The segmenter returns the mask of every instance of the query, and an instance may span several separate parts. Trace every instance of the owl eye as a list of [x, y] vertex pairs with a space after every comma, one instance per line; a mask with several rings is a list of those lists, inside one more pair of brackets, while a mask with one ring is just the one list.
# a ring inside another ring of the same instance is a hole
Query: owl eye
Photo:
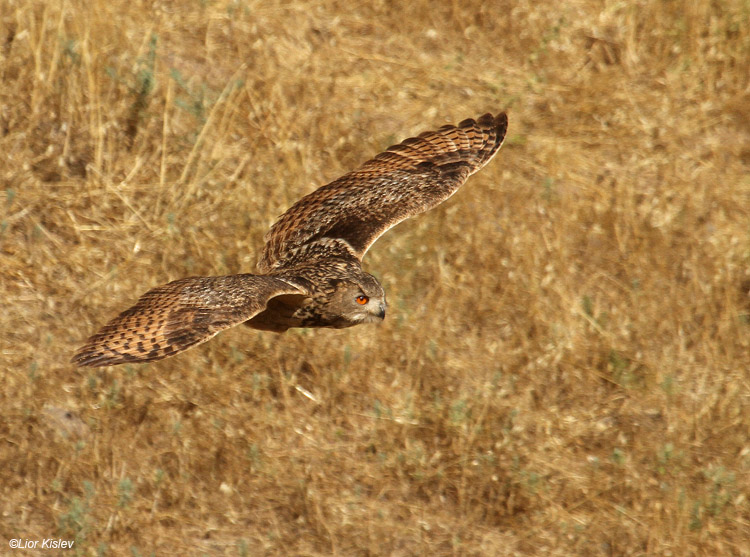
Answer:
[[361, 305], [366, 305], [369, 300], [369, 298], [367, 296], [361, 295], [356, 298], [356, 302]]

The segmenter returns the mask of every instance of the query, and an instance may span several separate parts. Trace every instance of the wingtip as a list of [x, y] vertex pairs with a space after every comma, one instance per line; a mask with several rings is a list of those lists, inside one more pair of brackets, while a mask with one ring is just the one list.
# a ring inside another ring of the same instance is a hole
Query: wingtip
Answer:
[[84, 346], [75, 352], [69, 361], [77, 367], [102, 367], [110, 365], [114, 365], [124, 362], [117, 361], [113, 361], [113, 358], [96, 351], [87, 348], [89, 346]]
[[84, 345], [77, 349], [69, 361], [77, 367], [102, 367], [111, 366], [129, 363], [139, 363], [149, 361], [155, 358], [139, 356], [126, 352], [113, 350], [108, 347], [106, 343], [106, 338], [102, 338], [102, 334], [98, 334], [91, 337]]
[[507, 113], [503, 111], [494, 117], [493, 123], [498, 137], [501, 141], [504, 140], [507, 131], [508, 123], [508, 118]]
[[[508, 118], [507, 113], [505, 111], [497, 113], [495, 116], [490, 111], [476, 118], [476, 123], [487, 126], [498, 125], [502, 125], [503, 123], [507, 123]], [[473, 122], [472, 118], [464, 121], [465, 122]]]
[[86, 367], [88, 363], [86, 363], [89, 358], [90, 354], [85, 351], [86, 345], [76, 350], [70, 358], [69, 362], [77, 367]]
[[494, 115], [489, 112], [482, 115], [475, 119], [468, 119], [459, 123], [459, 127], [471, 127], [477, 124], [483, 128], [493, 128], [499, 141], [503, 141], [508, 125], [508, 118], [507, 113], [504, 111]]

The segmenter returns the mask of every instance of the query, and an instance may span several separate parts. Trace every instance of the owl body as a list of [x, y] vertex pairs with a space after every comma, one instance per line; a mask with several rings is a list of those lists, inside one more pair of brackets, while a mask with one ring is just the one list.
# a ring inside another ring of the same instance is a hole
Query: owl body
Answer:
[[367, 322], [373, 322], [384, 319], [387, 306], [385, 292], [378, 280], [373, 276], [363, 271], [358, 261], [352, 257], [331, 257], [312, 262], [305, 260], [299, 267], [294, 268], [295, 280], [309, 293], [305, 296], [293, 295], [278, 296], [269, 300], [266, 309], [244, 323], [245, 325], [256, 329], [277, 332], [283, 332], [292, 327], [344, 328]]

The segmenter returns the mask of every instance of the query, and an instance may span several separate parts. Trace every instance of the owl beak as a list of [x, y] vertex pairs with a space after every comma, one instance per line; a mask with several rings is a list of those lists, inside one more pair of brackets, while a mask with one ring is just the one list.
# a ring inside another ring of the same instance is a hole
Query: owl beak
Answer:
[[386, 313], [386, 306], [385, 302], [381, 302], [378, 307], [378, 313], [376, 314], [382, 321], [385, 317]]

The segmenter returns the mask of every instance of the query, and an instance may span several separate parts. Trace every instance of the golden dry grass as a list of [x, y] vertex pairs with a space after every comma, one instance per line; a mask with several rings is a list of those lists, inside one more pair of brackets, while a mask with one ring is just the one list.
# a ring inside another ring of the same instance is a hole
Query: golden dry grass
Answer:
[[[750, 555], [750, 4], [746, 1], [596, 2], [436, 2], [250, 1], [179, 2], [0, 0], [0, 244], [2, 384], [0, 539], [76, 539], [75, 554], [298, 555]], [[180, 356], [150, 365], [77, 371], [68, 361], [77, 344], [146, 289], [182, 276], [252, 271], [266, 228], [294, 200], [408, 135], [502, 108], [510, 112], [510, 136], [497, 158], [445, 205], [386, 234], [364, 261], [388, 291], [391, 311], [382, 327], [291, 331], [281, 336], [238, 328]]]

